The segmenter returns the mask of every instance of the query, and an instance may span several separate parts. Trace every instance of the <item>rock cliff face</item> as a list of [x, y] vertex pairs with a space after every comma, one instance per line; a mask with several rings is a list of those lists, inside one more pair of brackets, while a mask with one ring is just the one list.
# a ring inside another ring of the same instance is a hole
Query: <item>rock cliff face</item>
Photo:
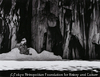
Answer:
[[99, 56], [100, 54], [99, 49], [100, 51], [99, 45], [100, 47], [100, 25], [100, 20], [99, 22], [100, 16], [100, 0], [0, 0], [0, 52], [2, 53], [7, 52], [14, 48], [18, 42], [19, 43], [23, 38], [26, 38], [27, 42], [27, 46], [36, 49], [37, 52], [40, 53], [44, 50], [47, 50], [54, 53], [55, 55], [59, 55], [67, 59], [100, 59]]
[[25, 37], [27, 40], [28, 46], [30, 46], [30, 37], [31, 37], [30, 33], [31, 33], [30, 31], [31, 27], [30, 29], [31, 25], [31, 9], [33, 9], [29, 7], [31, 7], [31, 0], [23, 0], [25, 1], [19, 0], [0, 0], [1, 4], [0, 2], [0, 52], [2, 53], [7, 52], [14, 48], [18, 42], [19, 42]]
[[[47, 40], [46, 38], [47, 43], [45, 43], [45, 49], [50, 50], [48, 51], [53, 51], [52, 45], [53, 47], [55, 46], [55, 51], [53, 52], [59, 53], [63, 58], [72, 59], [93, 59], [97, 58], [98, 52], [99, 51], [95, 50], [97, 48], [96, 44], [99, 45], [96, 41], [100, 42], [99, 41], [99, 37], [97, 37], [99, 33], [99, 10], [100, 12], [99, 6], [100, 8], [99, 0], [80, 0], [82, 1], [78, 0], [74, 1], [75, 0], [46, 0], [39, 0], [37, 1], [33, 0], [33, 3], [36, 3], [32, 5], [32, 14], [34, 18], [36, 15], [36, 19], [34, 19], [31, 21], [36, 23], [35, 24], [31, 26], [33, 26], [36, 24], [40, 24], [37, 22], [39, 22], [38, 20], [42, 17], [39, 17], [43, 14], [45, 15], [44, 18], [44, 19], [47, 18], [46, 20], [42, 21], [41, 20], [42, 24], [45, 24], [45, 30], [41, 28], [41, 29], [46, 32], [41, 32], [42, 33], [41, 38], [42, 37], [41, 41], [36, 41], [39, 43], [33, 43], [31, 44], [36, 45], [40, 47], [41, 48], [37, 48], [37, 51], [41, 52], [41, 50], [43, 46], [40, 46], [38, 45], [43, 45], [43, 42], [41, 42], [43, 40], [44, 36], [44, 34], [47, 34]], [[54, 15], [57, 19], [58, 21], [57, 23], [56, 19], [52, 17], [53, 20], [49, 23], [52, 24], [52, 29], [49, 29], [50, 27], [47, 21], [49, 21], [48, 17], [50, 14], [50, 13]], [[59, 39], [56, 44], [57, 44], [58, 42], [58, 47], [55, 44], [50, 40], [53, 40], [55, 38], [52, 33], [56, 32], [55, 33], [57, 32], [57, 39]], [[55, 23], [54, 21], [56, 21], [57, 26], [56, 24], [57, 30], [54, 25]], [[36, 31], [32, 33], [32, 34], [36, 32], [37, 33], [39, 32], [37, 29]], [[59, 46], [60, 50], [59, 48], [60, 51], [56, 51]], [[94, 44], [93, 42], [94, 38], [96, 40]], [[38, 25], [37, 28], [40, 28], [40, 26]], [[37, 7], [35, 7], [35, 4], [37, 4]], [[40, 36], [38, 35], [37, 36], [38, 39]], [[52, 36], [53, 37], [49, 37], [48, 39], [48, 36]], [[51, 42], [48, 43], [48, 40]], [[48, 6], [48, 7], [46, 6], [47, 4]], [[37, 40], [36, 38], [33, 39], [35, 39]], [[38, 17], [39, 19], [37, 19]], [[36, 46], [32, 46], [34, 47]], [[62, 54], [63, 52], [63, 56]], [[52, 31], [49, 31], [50, 30]], [[40, 43], [42, 44], [39, 44]]]

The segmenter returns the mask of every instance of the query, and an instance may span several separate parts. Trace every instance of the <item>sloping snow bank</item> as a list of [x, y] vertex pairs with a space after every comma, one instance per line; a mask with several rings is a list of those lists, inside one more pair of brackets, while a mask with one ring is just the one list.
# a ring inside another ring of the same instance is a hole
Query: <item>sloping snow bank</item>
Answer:
[[52, 52], [44, 51], [42, 53], [38, 54], [34, 49], [30, 48], [29, 47], [29, 52], [33, 55], [28, 55], [20, 54], [20, 52], [18, 48], [16, 48], [12, 49], [9, 53], [6, 53], [0, 54], [0, 60], [23, 60], [21, 61], [25, 60], [29, 61], [30, 60], [35, 60], [36, 61], [41, 60], [39, 61], [44, 60], [61, 60], [63, 59], [59, 56], [54, 55]]

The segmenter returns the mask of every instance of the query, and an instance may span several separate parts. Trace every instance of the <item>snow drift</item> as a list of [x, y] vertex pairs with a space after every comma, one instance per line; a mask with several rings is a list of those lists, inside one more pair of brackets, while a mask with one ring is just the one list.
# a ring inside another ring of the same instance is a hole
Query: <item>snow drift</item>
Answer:
[[17, 48], [15, 48], [13, 49], [9, 52], [8, 53], [4, 53], [0, 54], [0, 60], [22, 60], [20, 61], [26, 60], [30, 61], [33, 60], [37, 61], [46, 60], [61, 60], [63, 59], [59, 56], [54, 55], [52, 52], [46, 51], [45, 50], [41, 53], [40, 54], [35, 51], [35, 50], [31, 48], [27, 48], [29, 49], [29, 53], [33, 54], [31, 55], [20, 54], [20, 50]]

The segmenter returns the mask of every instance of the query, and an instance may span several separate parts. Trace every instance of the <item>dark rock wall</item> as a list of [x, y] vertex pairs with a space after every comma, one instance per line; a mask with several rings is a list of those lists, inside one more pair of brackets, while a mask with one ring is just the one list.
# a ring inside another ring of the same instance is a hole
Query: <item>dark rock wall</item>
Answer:
[[[32, 20], [32, 21], [36, 23], [33, 25], [35, 29], [35, 24], [39, 24], [37, 18], [42, 15], [43, 16], [44, 14], [44, 21], [42, 21], [42, 24], [45, 24], [45, 29], [43, 28], [42, 30], [44, 31], [41, 36], [42, 37], [40, 40], [41, 46], [39, 46], [39, 40], [38, 38], [38, 43], [32, 43], [34, 48], [38, 46], [41, 48], [36, 48], [38, 52], [41, 52], [44, 44], [43, 42], [44, 34], [46, 35], [45, 38], [46, 39], [45, 42], [47, 41], [46, 46], [43, 48], [49, 51], [51, 51], [55, 52], [61, 55], [62, 55], [63, 58], [72, 59], [96, 59], [99, 54], [99, 49], [98, 51], [96, 50], [98, 47], [99, 43], [96, 42], [97, 41], [99, 42], [99, 10], [100, 12], [99, 6], [100, 8], [99, 0], [36, 0], [38, 1], [33, 0], [33, 4], [34, 3], [32, 6], [35, 8], [32, 11], [32, 15], [35, 15], [34, 18], [36, 16], [36, 19]], [[52, 16], [53, 21], [52, 19], [49, 25], [48, 23], [47, 21], [50, 21], [48, 17], [48, 16]], [[53, 41], [55, 39], [60, 39], [57, 42]], [[55, 28], [54, 23], [56, 21], [56, 27], [58, 27], [59, 28]], [[40, 31], [35, 30], [32, 34], [36, 32], [37, 33]], [[41, 37], [38, 35], [38, 34], [37, 34], [37, 38]], [[94, 38], [96, 41], [93, 43]], [[54, 50], [55, 51], [53, 51], [53, 47], [55, 47]], [[36, 26], [38, 28], [39, 26], [40, 25]], [[47, 4], [48, 2], [48, 6], [46, 6]], [[50, 25], [51, 23], [52, 25], [51, 27]], [[37, 40], [35, 37], [33, 40], [35, 39]], [[59, 21], [57, 22], [56, 20], [58, 20]], [[37, 14], [37, 17], [36, 15], [34, 14]], [[55, 36], [55, 35], [59, 35], [57, 36]], [[34, 30], [33, 27], [32, 29]], [[34, 5], [35, 3], [36, 5]], [[35, 6], [37, 5], [37, 7]], [[57, 24], [58, 22], [59, 24]], [[53, 37], [53, 33], [54, 35]], [[34, 42], [36, 42], [35, 40]], [[54, 19], [53, 17], [54, 16]], [[56, 19], [55, 18], [56, 16]]]

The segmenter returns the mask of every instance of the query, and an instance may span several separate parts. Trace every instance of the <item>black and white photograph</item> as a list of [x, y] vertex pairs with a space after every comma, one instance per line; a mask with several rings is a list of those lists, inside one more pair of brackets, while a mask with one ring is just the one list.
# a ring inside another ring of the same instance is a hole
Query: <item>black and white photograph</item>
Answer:
[[100, 0], [0, 0], [0, 77], [100, 77]]

